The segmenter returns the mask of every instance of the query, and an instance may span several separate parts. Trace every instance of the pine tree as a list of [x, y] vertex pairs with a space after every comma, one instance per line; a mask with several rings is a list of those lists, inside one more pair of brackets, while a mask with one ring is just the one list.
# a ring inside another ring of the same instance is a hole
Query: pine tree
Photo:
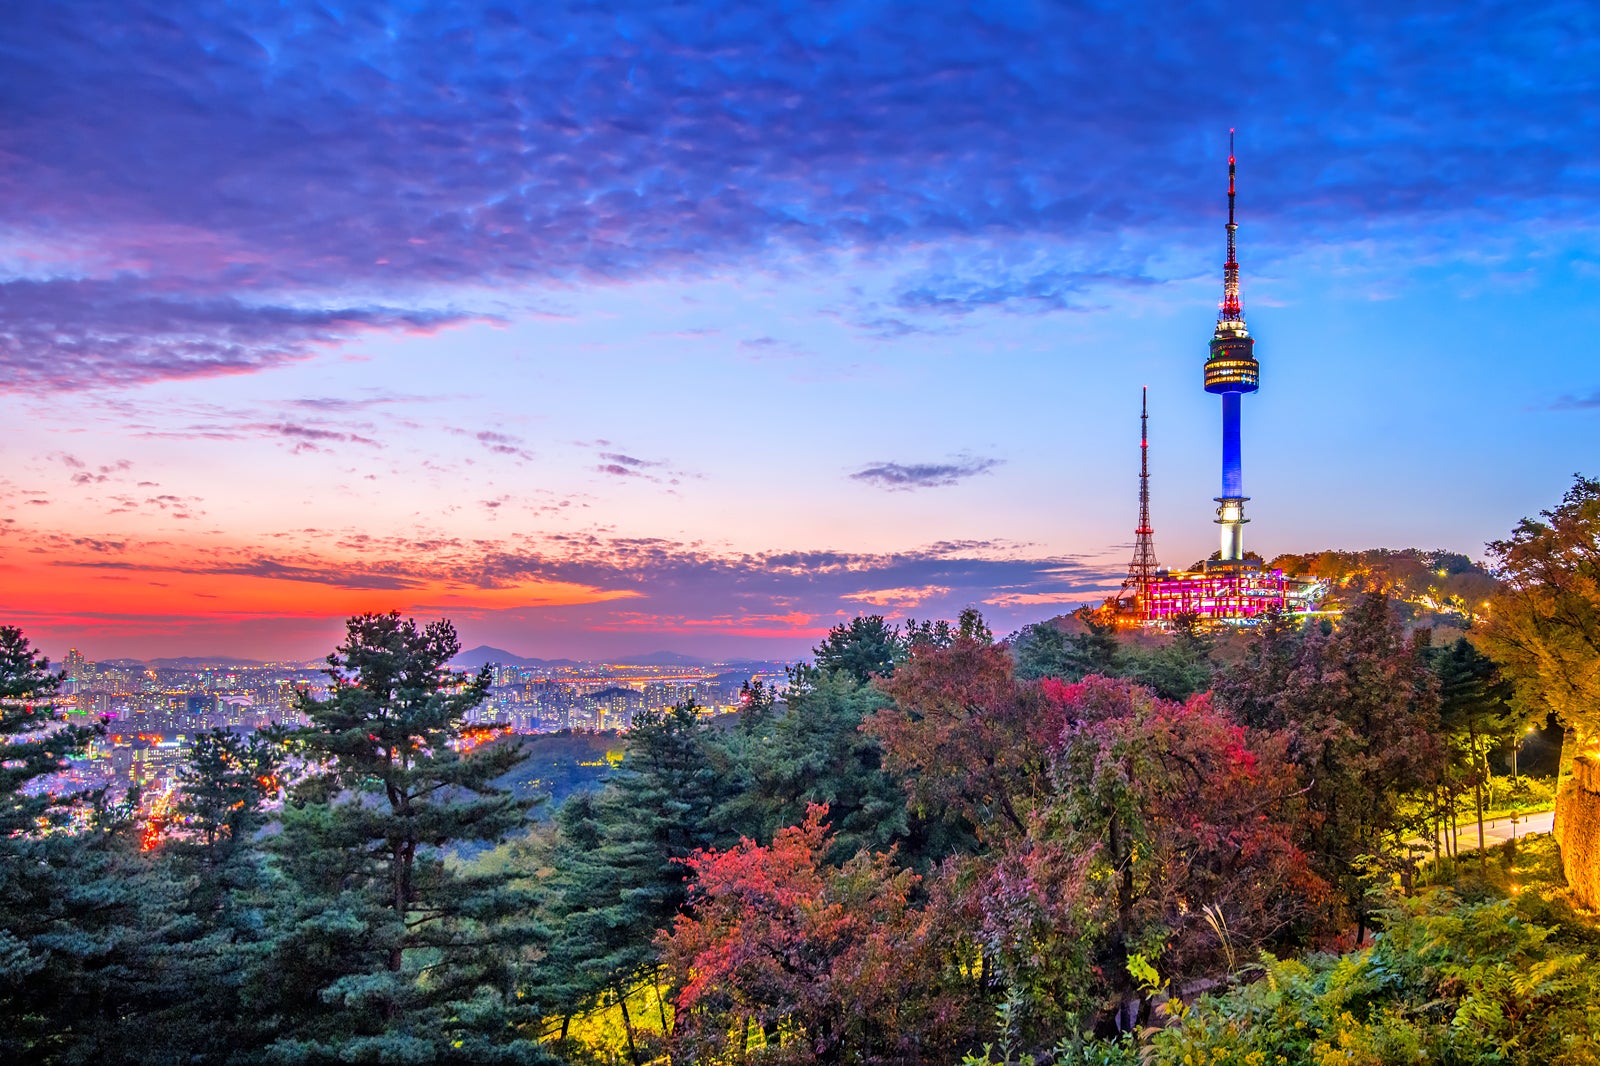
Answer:
[[460, 648], [453, 627], [443, 620], [422, 627], [394, 613], [351, 618], [346, 642], [328, 659], [328, 698], [301, 701], [310, 723], [290, 738], [305, 770], [282, 814], [282, 831], [273, 841], [271, 937], [261, 953], [247, 994], [275, 1037], [270, 1057], [285, 1061], [536, 1062], [544, 1052], [520, 1036], [518, 1024], [532, 1019], [516, 997], [519, 969], [535, 933], [525, 916], [531, 902], [506, 873], [467, 875], [447, 863], [447, 848], [496, 843], [524, 824], [529, 803], [515, 800], [492, 783], [521, 760], [517, 747], [492, 745], [464, 751], [464, 716], [485, 699], [490, 676], [453, 674], [446, 666]]
[[884, 771], [878, 738], [862, 730], [863, 723], [887, 701], [876, 686], [865, 684], [846, 672], [812, 673], [787, 693], [786, 710], [759, 735], [748, 740], [735, 733], [740, 789], [718, 810], [719, 821], [742, 837], [769, 841], [779, 829], [800, 824], [813, 804], [828, 805], [835, 832], [831, 837], [832, 857], [841, 863], [863, 849], [882, 851], [906, 841], [911, 828], [902, 785]]
[[69, 757], [82, 751], [98, 731], [84, 726], [57, 727], [64, 719], [53, 702], [62, 679], [49, 671], [49, 660], [36, 653], [17, 627], [0, 626], [0, 740], [3, 744], [4, 759], [0, 761], [0, 841], [35, 836], [35, 830], [62, 826], [71, 807], [71, 800], [52, 796], [30, 785], [65, 768]]
[[[82, 751], [99, 730], [66, 724], [53, 702], [60, 680], [16, 627], [0, 627], [0, 1062], [94, 1062], [115, 1059], [124, 1027], [174, 991], [159, 964], [162, 948], [174, 934], [166, 914], [174, 901], [158, 867], [140, 851], [132, 820], [133, 802], [110, 803], [105, 793], [54, 794], [45, 779], [66, 767], [68, 758]], [[147, 1047], [121, 1057], [140, 1062]]]
[[906, 645], [897, 627], [890, 624], [880, 615], [865, 615], [834, 626], [823, 641], [815, 648], [813, 668], [821, 673], [842, 672], [864, 684], [875, 676], [888, 676], [905, 657]]
[[1218, 700], [1234, 720], [1247, 727], [1284, 732], [1289, 738], [1289, 754], [1303, 775], [1309, 812], [1305, 845], [1326, 880], [1341, 887], [1359, 918], [1365, 911], [1365, 886], [1361, 861], [1388, 861], [1400, 856], [1404, 834], [1424, 826], [1405, 822], [1402, 799], [1414, 790], [1436, 786], [1444, 766], [1437, 684], [1426, 664], [1423, 641], [1406, 638], [1383, 593], [1367, 593], [1345, 615], [1331, 635], [1313, 627], [1298, 634], [1276, 619], [1264, 624], [1245, 663], [1230, 670], [1215, 688]]
[[1437, 649], [1430, 658], [1439, 686], [1441, 720], [1445, 729], [1466, 759], [1468, 770], [1467, 777], [1474, 790], [1480, 865], [1487, 861], [1484, 821], [1484, 786], [1489, 777], [1487, 756], [1493, 745], [1508, 735], [1514, 735], [1520, 726], [1510, 707], [1511, 685], [1501, 678], [1498, 664], [1476, 648], [1463, 636], [1449, 647]]
[[172, 911], [183, 929], [183, 939], [167, 948], [164, 968], [182, 987], [157, 1018], [166, 1051], [182, 1050], [182, 1057], [203, 1061], [224, 1061], [240, 1049], [259, 1045], [262, 1034], [254, 1012], [243, 1009], [244, 961], [264, 950], [262, 891], [266, 880], [266, 854], [260, 835], [268, 820], [267, 802], [280, 796], [284, 756], [283, 731], [277, 728], [243, 736], [220, 729], [198, 735], [180, 772], [174, 822], [160, 849], [169, 876], [180, 887]]
[[548, 991], [547, 1007], [560, 1016], [571, 1016], [603, 999], [623, 1004], [625, 1025], [632, 1041], [634, 1022], [625, 1012], [628, 993], [660, 975], [655, 936], [668, 928], [685, 903], [686, 860], [697, 850], [733, 843], [738, 838], [721, 827], [715, 814], [732, 791], [725, 749], [713, 740], [712, 730], [692, 702], [663, 711], [647, 712], [634, 721], [621, 771], [598, 797], [568, 800], [559, 817], [563, 840], [556, 851], [548, 912], [552, 936], [535, 985]]
[[185, 767], [180, 770], [180, 794], [175, 810], [183, 830], [168, 847], [192, 873], [197, 882], [191, 905], [199, 913], [215, 913], [230, 905], [229, 894], [255, 885], [262, 854], [255, 836], [267, 822], [266, 802], [280, 793], [285, 749], [285, 734], [278, 730], [265, 730], [245, 736], [218, 729], [196, 736]]

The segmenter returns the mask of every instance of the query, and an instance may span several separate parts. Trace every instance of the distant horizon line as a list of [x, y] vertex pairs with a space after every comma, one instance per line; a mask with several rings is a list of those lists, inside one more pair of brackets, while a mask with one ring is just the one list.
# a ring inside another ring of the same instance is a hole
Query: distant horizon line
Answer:
[[[464, 650], [449, 661], [454, 664], [461, 658], [480, 652], [496, 653], [506, 657], [506, 661], [486, 658], [486, 663], [502, 666], [584, 666], [595, 665], [649, 667], [695, 666], [706, 667], [752, 663], [789, 665], [802, 660], [808, 656], [787, 656], [765, 657], [748, 655], [713, 657], [661, 650], [619, 656], [613, 655], [583, 657], [563, 656], [549, 658], [522, 655], [488, 645], [480, 645]], [[328, 657], [252, 659], [234, 655], [166, 655], [146, 657], [128, 656], [110, 656], [98, 659], [84, 654], [84, 661], [92, 665], [115, 664], [137, 664], [145, 666], [244, 667], [249, 668], [323, 666]], [[52, 667], [64, 667], [68, 655], [48, 657]], [[68, 649], [67, 655], [82, 650], [74, 647]]]

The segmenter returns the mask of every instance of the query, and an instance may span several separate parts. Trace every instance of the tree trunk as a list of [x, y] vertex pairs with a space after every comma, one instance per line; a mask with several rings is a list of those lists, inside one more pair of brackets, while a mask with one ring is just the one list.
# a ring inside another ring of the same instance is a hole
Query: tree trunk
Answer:
[[1480, 864], [1480, 869], [1486, 869], [1486, 841], [1484, 823], [1484, 815], [1485, 811], [1482, 782], [1480, 778], [1475, 784], [1475, 802]]
[[1558, 766], [1556, 786], [1558, 792], [1561, 785], [1573, 772], [1573, 761], [1581, 746], [1574, 730], [1569, 726], [1562, 726], [1562, 743]]
[[1119, 970], [1114, 987], [1120, 990], [1126, 988], [1130, 977], [1127, 971], [1129, 956], [1127, 948], [1127, 938], [1131, 920], [1133, 897], [1131, 857], [1124, 855], [1118, 818], [1113, 814], [1108, 825], [1108, 841], [1114, 868], [1120, 867], [1120, 876], [1118, 881], [1117, 918], [1115, 944]]
[[629, 1061], [637, 1064], [638, 1058], [633, 1027], [626, 1003], [626, 993], [619, 991], [617, 994], [622, 1016], [629, 1049]]
[[1484, 781], [1487, 774], [1487, 758], [1480, 755], [1478, 741], [1475, 730], [1469, 730], [1469, 737], [1474, 765], [1474, 788], [1479, 850], [1480, 872], [1486, 872], [1486, 844], [1484, 824]]

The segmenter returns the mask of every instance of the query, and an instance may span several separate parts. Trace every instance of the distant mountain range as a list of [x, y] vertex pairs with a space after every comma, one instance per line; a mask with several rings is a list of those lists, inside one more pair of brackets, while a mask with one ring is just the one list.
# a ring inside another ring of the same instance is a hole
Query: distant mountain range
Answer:
[[[676, 652], [660, 651], [637, 655], [613, 656], [582, 661], [567, 658], [549, 659], [521, 656], [506, 650], [486, 645], [480, 645], [460, 653], [450, 661], [456, 669], [479, 669], [486, 664], [534, 668], [568, 668], [601, 662], [616, 665], [706, 667], [714, 665], [735, 667], [781, 665], [780, 661], [745, 659], [722, 660], [714, 664], [711, 660]], [[268, 665], [260, 661], [224, 656], [181, 656], [143, 660], [127, 658], [100, 660], [98, 665], [106, 668], [185, 670], [223, 667], [258, 668]], [[321, 659], [304, 663], [280, 664], [305, 668], [319, 668], [325, 665]]]
[[460, 653], [451, 660], [451, 666], [463, 669], [477, 669], [487, 665], [494, 665], [528, 667], [568, 667], [581, 665], [578, 661], [567, 659], [550, 660], [520, 656], [504, 650], [486, 645], [481, 645]]
[[657, 666], [687, 666], [702, 667], [710, 664], [707, 660], [683, 654], [664, 651], [619, 657], [613, 657], [607, 660], [619, 664]]
[[266, 665], [259, 661], [223, 656], [183, 656], [185, 657], [157, 658], [148, 661], [148, 665], [158, 669], [193, 669], [210, 666], [260, 667]]
[[[571, 667], [583, 665], [580, 661], [569, 659], [545, 659], [521, 656], [506, 650], [486, 645], [481, 645], [459, 653], [450, 663], [458, 669], [478, 669], [485, 665], [498, 665], [536, 668]], [[585, 662], [601, 662], [617, 665], [705, 667], [712, 665], [710, 660], [681, 653], [666, 651], [658, 651], [639, 655], [607, 656]], [[766, 665], [764, 660], [737, 659], [727, 661], [724, 665]]]

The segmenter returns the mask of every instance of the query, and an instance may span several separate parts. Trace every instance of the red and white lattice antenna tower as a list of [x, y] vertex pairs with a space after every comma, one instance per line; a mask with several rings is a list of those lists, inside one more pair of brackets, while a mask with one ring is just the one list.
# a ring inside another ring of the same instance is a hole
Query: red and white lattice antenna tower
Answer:
[[1149, 588], [1157, 573], [1158, 565], [1153, 544], [1153, 530], [1150, 513], [1149, 495], [1148, 446], [1148, 386], [1142, 389], [1141, 417], [1139, 515], [1134, 551], [1120, 599], [1126, 601], [1131, 597], [1137, 613], [1142, 621], [1147, 611]]

